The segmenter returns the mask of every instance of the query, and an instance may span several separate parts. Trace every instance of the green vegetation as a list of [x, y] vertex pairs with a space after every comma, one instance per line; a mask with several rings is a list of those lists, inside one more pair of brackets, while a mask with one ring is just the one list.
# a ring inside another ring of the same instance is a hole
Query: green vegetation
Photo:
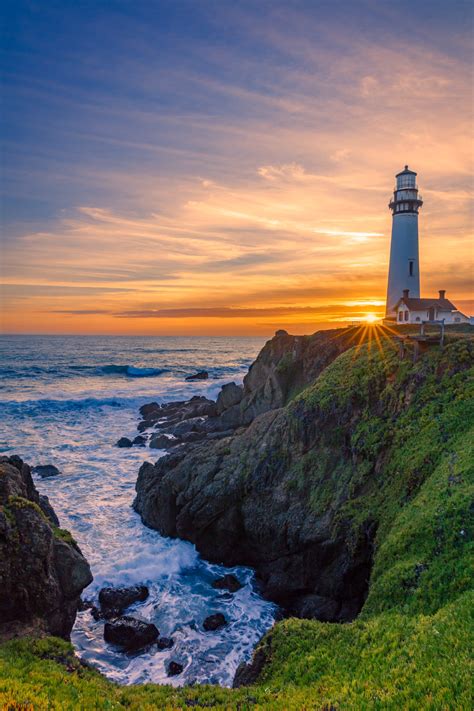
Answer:
[[318, 446], [303, 454], [288, 480], [288, 490], [307, 494], [313, 509], [322, 512], [331, 506], [338, 512], [337, 525], [346, 527], [357, 538], [364, 523], [371, 519], [377, 526], [374, 561], [368, 597], [359, 619], [347, 625], [290, 619], [278, 623], [260, 645], [268, 660], [255, 686], [231, 691], [213, 687], [195, 687], [178, 690], [160, 686], [118, 687], [78, 662], [67, 643], [53, 639], [12, 641], [0, 647], [0, 709], [178, 709], [185, 708], [336, 710], [392, 709], [471, 710], [473, 703], [471, 688], [472, 669], [469, 650], [473, 648], [473, 578], [474, 420], [473, 340], [450, 338], [444, 350], [434, 348], [415, 363], [399, 360], [393, 348], [362, 347], [344, 353], [288, 406], [294, 433], [312, 418], [318, 422]]

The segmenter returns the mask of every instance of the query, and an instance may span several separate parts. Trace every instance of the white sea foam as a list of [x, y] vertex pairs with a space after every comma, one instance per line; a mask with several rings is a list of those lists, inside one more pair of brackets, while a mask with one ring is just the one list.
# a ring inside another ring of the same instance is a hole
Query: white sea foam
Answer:
[[[138, 469], [145, 459], [155, 460], [158, 453], [144, 448], [118, 449], [113, 445], [122, 436], [135, 436], [139, 406], [145, 402], [184, 399], [198, 393], [216, 397], [222, 382], [241, 381], [245, 371], [262, 344], [254, 339], [31, 338], [0, 337], [0, 370], [4, 373], [0, 407], [0, 451], [18, 454], [31, 464], [54, 463], [63, 473], [58, 477], [36, 481], [38, 488], [49, 496], [63, 526], [70, 529], [90, 562], [95, 579], [83, 595], [95, 601], [101, 585], [144, 583], [151, 589], [147, 602], [132, 607], [132, 612], [156, 623], [162, 635], [175, 638], [174, 648], [161, 652], [154, 648], [135, 656], [125, 655], [103, 642], [103, 622], [96, 622], [88, 611], [79, 613], [72, 639], [80, 656], [120, 683], [160, 682], [177, 685], [194, 681], [230, 685], [238, 663], [249, 658], [253, 647], [274, 620], [274, 606], [261, 599], [253, 587], [253, 572], [242, 567], [232, 570], [245, 585], [235, 596], [212, 589], [211, 581], [227, 570], [203, 561], [190, 543], [164, 538], [144, 525], [131, 507]], [[116, 363], [161, 373], [155, 376], [135, 377], [119, 372], [98, 375], [99, 368]], [[203, 618], [220, 610], [226, 615], [229, 625], [214, 633], [203, 632]], [[166, 663], [172, 658], [186, 666], [182, 674], [171, 679], [166, 676]], [[211, 380], [187, 384], [183, 377], [201, 369], [209, 370]]]

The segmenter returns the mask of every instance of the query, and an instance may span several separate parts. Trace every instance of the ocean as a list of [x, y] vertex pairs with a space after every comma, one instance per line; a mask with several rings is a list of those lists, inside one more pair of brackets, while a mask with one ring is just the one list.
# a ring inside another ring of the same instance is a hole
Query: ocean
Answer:
[[[119, 683], [209, 683], [230, 686], [238, 663], [249, 660], [257, 640], [272, 626], [276, 612], [275, 606], [259, 597], [252, 570], [245, 568], [227, 569], [202, 560], [191, 543], [165, 538], [145, 527], [131, 507], [138, 470], [143, 460], [155, 461], [163, 452], [146, 448], [119, 449], [114, 445], [121, 436], [135, 437], [139, 419], [138, 407], [149, 401], [169, 402], [200, 394], [215, 398], [222, 384], [241, 381], [264, 342], [263, 338], [183, 337], [0, 336], [0, 452], [19, 455], [31, 465], [54, 464], [60, 469], [62, 475], [48, 479], [34, 478], [38, 490], [49, 497], [63, 527], [71, 531], [91, 565], [94, 580], [82, 597], [96, 601], [98, 590], [105, 585], [145, 583], [151, 591], [146, 602], [131, 608], [131, 612], [155, 623], [162, 636], [175, 638], [172, 650], [158, 651], [153, 648], [141, 654], [124, 654], [103, 641], [103, 622], [95, 621], [88, 610], [79, 613], [71, 637], [79, 656]], [[212, 588], [211, 581], [230, 570], [245, 584], [234, 596]], [[230, 624], [215, 632], [204, 632], [201, 625], [206, 615], [223, 611]], [[184, 665], [184, 671], [177, 677], [167, 678], [166, 663], [172, 659]], [[210, 378], [206, 381], [186, 382], [185, 377], [199, 370], [208, 370]]]

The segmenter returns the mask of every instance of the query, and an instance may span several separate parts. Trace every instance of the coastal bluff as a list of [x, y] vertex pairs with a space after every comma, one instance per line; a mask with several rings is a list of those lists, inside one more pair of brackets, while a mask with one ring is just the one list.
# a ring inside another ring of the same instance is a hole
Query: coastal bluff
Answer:
[[[470, 339], [449, 339], [445, 349], [435, 349], [416, 363], [400, 359], [392, 334], [380, 327], [376, 330], [351, 329], [320, 332], [311, 337], [295, 337], [281, 332], [266, 344], [244, 380], [243, 400], [231, 407], [234, 432], [221, 438], [177, 447], [154, 464], [145, 462], [139, 471], [134, 505], [144, 523], [166, 535], [192, 541], [203, 556], [213, 562], [254, 567], [264, 595], [280, 604], [291, 615], [333, 622], [347, 622], [356, 618], [377, 585], [377, 555], [398, 514], [409, 507], [431, 474], [447, 456], [458, 457], [456, 440], [471, 420], [461, 418], [467, 402], [462, 393], [473, 363], [473, 345]], [[436, 411], [435, 428], [428, 426], [431, 411]]]
[[38, 494], [32, 478], [30, 467], [17, 456], [1, 456], [0, 461], [0, 640], [27, 635], [37, 636], [52, 635], [68, 639], [76, 617], [82, 591], [93, 579], [89, 565], [69, 532], [59, 528], [59, 521], [46, 496]]

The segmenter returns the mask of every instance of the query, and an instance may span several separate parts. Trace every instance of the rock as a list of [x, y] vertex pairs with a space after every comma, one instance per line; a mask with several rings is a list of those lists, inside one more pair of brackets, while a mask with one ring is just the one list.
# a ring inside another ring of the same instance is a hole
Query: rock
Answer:
[[174, 639], [172, 638], [163, 637], [159, 637], [156, 644], [158, 649], [163, 650], [172, 648], [174, 645]]
[[[328, 416], [312, 405], [311, 399], [299, 398], [286, 404], [291, 395], [315, 380], [332, 361], [353, 345], [352, 336], [344, 328], [303, 338], [283, 334], [267, 343], [245, 377], [242, 401], [203, 423], [208, 435], [204, 441], [190, 444], [179, 456], [162, 458], [153, 465], [142, 466], [138, 476], [134, 506], [146, 524], [166, 535], [192, 541], [205, 559], [228, 566], [247, 565], [256, 569], [263, 594], [284, 608], [338, 622], [354, 619], [366, 599], [371, 568], [376, 523], [368, 518], [360, 523], [352, 541], [342, 519], [337, 519], [337, 504], [317, 509], [310, 502], [317, 494], [312, 476], [321, 480], [323, 489], [332, 480], [335, 463], [350, 477], [354, 467], [349, 447], [354, 418], [358, 413], [351, 400], [334, 415]], [[347, 489], [342, 485], [337, 496], [348, 497]], [[296, 471], [306, 472], [298, 487]], [[374, 380], [372, 390], [376, 393], [382, 381]], [[332, 601], [324, 607], [318, 597]], [[332, 445], [336, 430], [339, 439]], [[325, 453], [320, 462], [319, 450]]]
[[173, 447], [179, 443], [177, 439], [174, 436], [165, 434], [160, 434], [153, 437], [150, 442], [149, 447], [155, 449], [167, 449]]
[[174, 661], [170, 661], [168, 664], [167, 669], [167, 674], [169, 677], [178, 675], [182, 672], [184, 668], [182, 664], [179, 663]]
[[227, 625], [227, 621], [225, 617], [222, 613], [217, 613], [207, 617], [204, 621], [203, 626], [204, 630], [209, 631], [215, 631]]
[[132, 447], [133, 443], [130, 439], [126, 437], [122, 437], [116, 442], [116, 446], [120, 448], [127, 448]]
[[132, 444], [135, 446], [145, 446], [147, 441], [146, 437], [142, 435], [138, 435], [133, 439]]
[[238, 667], [235, 674], [232, 687], [237, 688], [245, 686], [249, 686], [255, 684], [271, 657], [271, 652], [272, 634], [271, 632], [264, 636], [257, 646], [254, 652], [253, 657], [250, 663], [242, 662]]
[[232, 593], [236, 592], [243, 587], [239, 580], [232, 574], [225, 574], [225, 575], [217, 579], [212, 582], [212, 587], [215, 589], [222, 589], [230, 591]]
[[63, 532], [58, 530], [54, 522], [57, 518], [45, 497], [41, 498], [34, 485], [30, 467], [18, 457], [8, 457], [2, 456], [0, 462], [0, 637], [4, 639], [21, 634], [23, 630], [29, 629], [29, 634], [58, 636], [68, 639], [76, 617], [82, 591], [92, 580], [90, 568], [76, 543]]
[[149, 623], [130, 616], [123, 616], [105, 623], [104, 630], [104, 640], [121, 647], [128, 651], [135, 651], [147, 646], [155, 641], [159, 635], [159, 631], [153, 623]]
[[49, 501], [49, 498], [45, 495], [40, 494], [38, 503], [41, 509], [46, 516], [51, 522], [54, 526], [59, 527], [60, 523], [58, 518], [54, 510]]
[[294, 616], [304, 618], [314, 618], [324, 622], [328, 622], [336, 620], [341, 607], [340, 603], [333, 599], [319, 595], [313, 595], [309, 594], [298, 598], [296, 604], [290, 607], [290, 611]]
[[46, 478], [54, 476], [57, 476], [61, 474], [60, 470], [54, 465], [38, 465], [32, 468], [32, 472], [42, 478]]
[[186, 377], [185, 380], [187, 381], [204, 380], [209, 378], [209, 375], [207, 371], [200, 371], [192, 375]]
[[149, 589], [144, 585], [133, 585], [135, 586], [105, 587], [100, 590], [98, 598], [102, 611], [109, 609], [120, 611], [120, 612], [135, 602], [142, 602], [148, 598], [149, 594]]
[[280, 329], [275, 332], [275, 337], [277, 337], [288, 336], [289, 335], [287, 331], [283, 329]]
[[217, 398], [216, 405], [218, 414], [222, 414], [223, 412], [231, 407], [240, 403], [243, 397], [243, 388], [237, 385], [233, 382], [223, 385], [223, 386]]
[[153, 403], [146, 404], [140, 407], [139, 411], [143, 418], [146, 419], [151, 416], [161, 411], [161, 406], [155, 402], [151, 402]]

